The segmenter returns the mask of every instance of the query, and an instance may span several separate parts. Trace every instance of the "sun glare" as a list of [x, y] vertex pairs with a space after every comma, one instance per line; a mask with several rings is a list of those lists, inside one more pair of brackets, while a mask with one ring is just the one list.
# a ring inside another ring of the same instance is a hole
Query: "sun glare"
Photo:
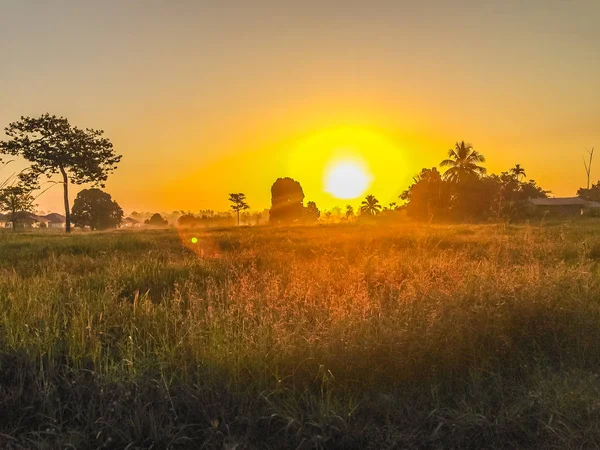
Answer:
[[354, 199], [359, 197], [366, 191], [370, 184], [372, 178], [366, 169], [356, 162], [347, 162], [336, 162], [326, 174], [325, 185], [325, 190], [336, 198], [343, 199]]

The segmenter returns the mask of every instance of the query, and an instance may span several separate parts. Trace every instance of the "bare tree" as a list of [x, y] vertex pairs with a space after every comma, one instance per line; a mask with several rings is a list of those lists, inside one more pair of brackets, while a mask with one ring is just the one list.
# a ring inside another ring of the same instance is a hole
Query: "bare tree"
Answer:
[[585, 149], [589, 156], [589, 161], [590, 162], [586, 161], [585, 157], [583, 158], [585, 170], [587, 175], [587, 187], [588, 191], [590, 189], [591, 175], [592, 162], [593, 162], [594, 149], [593, 146], [591, 150], [589, 150]]

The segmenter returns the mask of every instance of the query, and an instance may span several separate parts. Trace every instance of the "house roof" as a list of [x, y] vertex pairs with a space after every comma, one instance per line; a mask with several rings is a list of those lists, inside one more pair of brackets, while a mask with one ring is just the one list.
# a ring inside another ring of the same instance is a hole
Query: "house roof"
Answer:
[[528, 201], [534, 205], [539, 206], [587, 206], [592, 203], [578, 197], [568, 197], [566, 198], [541, 198], [529, 199]]
[[45, 220], [51, 223], [65, 223], [66, 221], [66, 217], [60, 214], [56, 213], [51, 213], [44, 216], [38, 216], [42, 219], [46, 219]]
[[140, 223], [139, 221], [133, 218], [129, 217], [126, 218], [122, 220], [123, 223], [137, 224]]

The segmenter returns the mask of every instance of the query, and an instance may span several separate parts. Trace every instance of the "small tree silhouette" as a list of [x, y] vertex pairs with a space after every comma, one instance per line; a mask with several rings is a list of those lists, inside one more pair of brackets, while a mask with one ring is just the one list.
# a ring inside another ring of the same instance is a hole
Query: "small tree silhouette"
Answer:
[[12, 224], [13, 231], [16, 231], [18, 223], [25, 220], [25, 216], [29, 213], [33, 212], [35, 198], [31, 195], [31, 191], [28, 187], [21, 184], [18, 184], [13, 186], [8, 186], [0, 189], [0, 211], [6, 211], [8, 214], [8, 219]]
[[515, 177], [517, 181], [521, 181], [521, 178], [525, 178], [526, 174], [524, 169], [520, 164], [516, 164], [513, 168], [510, 169], [510, 174], [514, 177]]
[[249, 205], [246, 203], [246, 199], [245, 194], [241, 193], [230, 193], [229, 196], [229, 200], [232, 204], [231, 209], [237, 212], [237, 217], [238, 227], [240, 224], [240, 211], [249, 209]]
[[350, 205], [346, 205], [346, 209], [345, 216], [347, 220], [348, 220], [354, 216], [354, 210], [353, 206]]
[[360, 209], [361, 213], [371, 215], [376, 215], [380, 212], [382, 208], [378, 200], [372, 195], [368, 195], [365, 199], [361, 204], [361, 208]]
[[306, 220], [308, 222], [317, 222], [321, 215], [321, 213], [316, 204], [314, 201], [309, 201], [304, 211]]

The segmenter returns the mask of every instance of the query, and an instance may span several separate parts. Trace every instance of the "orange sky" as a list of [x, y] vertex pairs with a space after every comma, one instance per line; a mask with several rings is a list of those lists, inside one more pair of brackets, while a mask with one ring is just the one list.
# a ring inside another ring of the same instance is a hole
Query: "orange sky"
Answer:
[[[488, 158], [487, 168], [502, 171], [519, 162], [530, 176], [557, 195], [571, 195], [586, 182], [581, 158], [587, 146], [600, 145], [600, 1], [462, 1], [448, 2], [335, 1], [277, 2], [258, 0], [254, 2], [179, 1], [167, 2], [74, 2], [10, 1], [0, 4], [0, 126], [24, 116], [47, 112], [68, 117], [75, 126], [103, 128], [123, 157], [119, 170], [109, 179], [107, 189], [126, 211], [153, 211], [227, 209], [229, 192], [245, 192], [253, 210], [269, 207], [270, 186], [277, 177], [292, 176], [303, 184], [307, 200], [314, 200], [322, 209], [357, 201], [336, 200], [323, 191], [323, 172], [333, 159], [359, 154], [375, 177], [370, 189], [384, 204], [393, 201], [422, 167], [436, 165], [457, 139], [469, 141]], [[61, 211], [61, 192], [57, 186], [39, 198], [40, 209]]]

